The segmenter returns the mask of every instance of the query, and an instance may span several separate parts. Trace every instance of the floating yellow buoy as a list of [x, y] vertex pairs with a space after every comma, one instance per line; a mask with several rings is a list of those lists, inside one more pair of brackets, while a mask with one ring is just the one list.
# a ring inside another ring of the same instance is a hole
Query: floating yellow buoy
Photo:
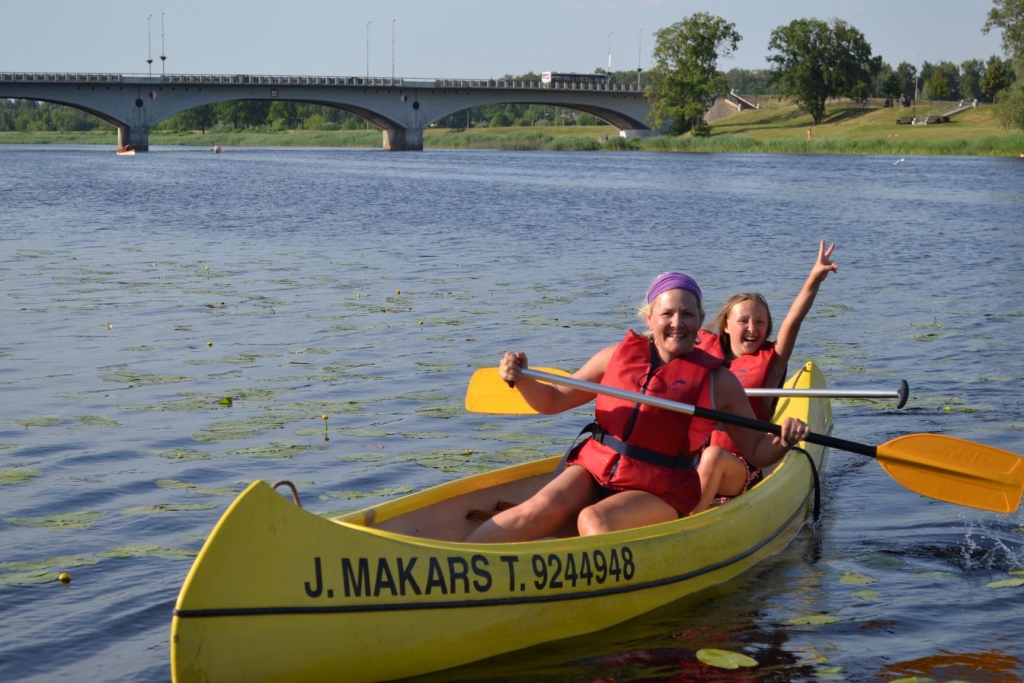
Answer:
[[66, 573], [61, 573], [59, 576], [59, 581], [64, 584], [68, 584], [71, 580], [71, 578], [70, 574]]

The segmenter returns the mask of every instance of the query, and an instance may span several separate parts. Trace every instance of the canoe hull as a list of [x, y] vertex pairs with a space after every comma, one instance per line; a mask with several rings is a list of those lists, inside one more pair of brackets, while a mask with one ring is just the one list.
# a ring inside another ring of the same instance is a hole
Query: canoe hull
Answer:
[[[812, 476], [806, 456], [792, 452], [761, 485], [726, 505], [676, 522], [585, 538], [573, 537], [512, 544], [464, 544], [434, 528], [429, 519], [464, 521], [465, 513], [484, 500], [518, 500], [551, 476], [557, 457], [466, 478], [330, 521], [305, 512], [262, 483], [253, 484], [228, 509], [197, 558], [177, 601], [171, 636], [172, 674], [175, 681], [381, 681], [441, 670], [540, 643], [604, 629], [735, 576], [784, 547], [799, 530], [806, 516]], [[831, 413], [827, 399], [786, 399], [778, 415], [799, 415], [819, 433], [831, 430]], [[824, 387], [820, 372], [810, 364], [794, 378], [798, 387]], [[808, 447], [820, 471], [827, 453], [819, 447]]]

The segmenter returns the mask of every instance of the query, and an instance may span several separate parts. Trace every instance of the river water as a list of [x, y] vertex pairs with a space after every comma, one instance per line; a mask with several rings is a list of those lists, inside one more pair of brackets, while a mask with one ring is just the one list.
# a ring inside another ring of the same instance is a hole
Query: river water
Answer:
[[[165, 147], [127, 159], [96, 148], [2, 146], [0, 161], [0, 680], [167, 681], [172, 606], [196, 551], [236, 493], [254, 479], [296, 481], [306, 507], [318, 513], [355, 509], [471, 473], [562, 451], [586, 418], [579, 413], [549, 418], [468, 414], [461, 405], [470, 374], [512, 348], [526, 350], [534, 364], [573, 369], [626, 331], [653, 275], [682, 268], [701, 282], [710, 314], [730, 293], [753, 288], [766, 294], [780, 322], [815, 258], [818, 239], [835, 241], [839, 274], [829, 277], [801, 333], [793, 363], [814, 358], [834, 387], [893, 390], [906, 378], [913, 392], [905, 410], [887, 401], [834, 401], [835, 436], [877, 445], [907, 432], [940, 432], [1024, 454], [1024, 236], [1024, 163], [1012, 159], [883, 157], [440, 151], [405, 153], [336, 149], [231, 149], [225, 154]], [[926, 499], [901, 487], [867, 457], [836, 452], [824, 477], [822, 522], [807, 527], [785, 551], [729, 583], [600, 634], [522, 652], [429, 680], [614, 681], [1024, 680], [1024, 586], [1013, 586], [1024, 563], [1024, 513], [986, 513]], [[737, 672], [707, 669], [694, 656], [704, 646], [743, 652], [760, 664]], [[828, 623], [799, 623], [824, 614]]]

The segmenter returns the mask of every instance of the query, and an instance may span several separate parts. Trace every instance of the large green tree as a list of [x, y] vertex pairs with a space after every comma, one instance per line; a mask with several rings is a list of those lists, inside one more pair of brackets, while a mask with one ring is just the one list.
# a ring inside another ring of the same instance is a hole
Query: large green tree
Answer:
[[833, 19], [831, 23], [815, 19], [798, 19], [785, 26], [781, 26], [772, 31], [768, 47], [776, 52], [766, 58], [774, 64], [772, 70], [774, 79], [781, 85], [783, 94], [793, 97], [811, 116], [816, 125], [823, 120], [826, 99], [839, 96], [858, 98], [865, 91], [872, 77], [881, 67], [881, 59], [872, 57], [872, 49], [861, 32], [843, 20]]
[[728, 90], [728, 79], [718, 69], [718, 59], [730, 55], [742, 39], [734, 24], [705, 12], [698, 12], [681, 21], [655, 32], [654, 67], [651, 71], [651, 85], [644, 91], [652, 103], [648, 120], [655, 129], [669, 123], [668, 133], [677, 135], [692, 129], [706, 131], [703, 116], [718, 96]]
[[[993, 0], [993, 6], [990, 10], [982, 30], [985, 34], [996, 28], [1002, 29], [1002, 45], [1004, 50], [1015, 62], [1015, 69], [1018, 74], [1024, 74], [1024, 0]], [[1024, 82], [1018, 82], [1010, 86], [1001, 97], [1000, 114], [1004, 124], [1010, 127], [1024, 129]]]
[[987, 100], [994, 103], [997, 95], [1002, 91], [1010, 86], [1010, 81], [1005, 63], [999, 56], [993, 55], [988, 61], [979, 83], [980, 90]]

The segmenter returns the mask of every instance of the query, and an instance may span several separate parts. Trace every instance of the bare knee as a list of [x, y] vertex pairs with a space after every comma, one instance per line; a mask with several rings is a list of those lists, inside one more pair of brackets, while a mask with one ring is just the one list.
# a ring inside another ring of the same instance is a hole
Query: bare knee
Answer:
[[578, 516], [577, 523], [577, 528], [580, 536], [586, 536], [604, 533], [614, 530], [610, 525], [610, 520], [603, 514], [601, 510], [593, 506], [589, 506], [581, 511]]

